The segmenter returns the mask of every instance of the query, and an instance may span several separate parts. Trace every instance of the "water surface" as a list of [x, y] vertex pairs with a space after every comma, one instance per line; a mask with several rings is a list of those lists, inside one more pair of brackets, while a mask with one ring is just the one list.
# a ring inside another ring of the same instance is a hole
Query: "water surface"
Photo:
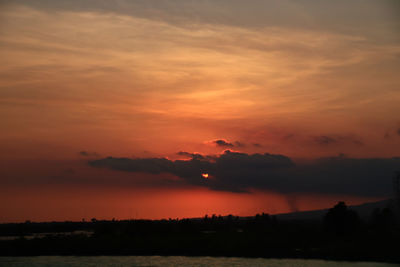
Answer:
[[0, 266], [5, 266], [12, 267], [16, 266], [20, 267], [25, 266], [27, 267], [36, 266], [111, 266], [152, 267], [200, 267], [204, 266], [215, 267], [259, 267], [263, 266], [274, 267], [304, 267], [302, 266], [341, 267], [351, 266], [360, 267], [393, 267], [399, 265], [386, 263], [366, 262], [352, 262], [316, 260], [288, 259], [277, 259], [245, 258], [207, 257], [160, 256], [90, 256], [86, 257], [78, 256], [39, 256], [37, 257], [0, 257]]

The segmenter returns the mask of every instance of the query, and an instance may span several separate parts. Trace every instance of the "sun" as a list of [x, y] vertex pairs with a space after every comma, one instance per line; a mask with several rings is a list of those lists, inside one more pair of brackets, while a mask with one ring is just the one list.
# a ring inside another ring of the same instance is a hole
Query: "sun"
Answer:
[[204, 179], [208, 179], [209, 178], [209, 174], [207, 173], [202, 173], [202, 176]]

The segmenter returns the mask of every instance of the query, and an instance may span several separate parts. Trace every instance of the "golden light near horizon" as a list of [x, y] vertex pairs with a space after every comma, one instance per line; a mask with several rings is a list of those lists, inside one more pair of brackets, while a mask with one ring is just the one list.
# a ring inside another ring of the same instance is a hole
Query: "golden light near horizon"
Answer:
[[207, 173], [202, 173], [202, 176], [204, 179], [208, 179], [209, 178], [209, 174]]

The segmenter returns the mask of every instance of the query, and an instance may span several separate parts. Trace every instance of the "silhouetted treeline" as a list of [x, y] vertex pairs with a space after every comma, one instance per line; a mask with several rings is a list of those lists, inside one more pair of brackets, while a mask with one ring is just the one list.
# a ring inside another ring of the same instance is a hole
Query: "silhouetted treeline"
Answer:
[[[375, 210], [367, 222], [360, 220], [356, 212], [349, 209], [344, 202], [340, 202], [329, 210], [321, 221], [279, 221], [276, 217], [262, 213], [253, 217], [221, 216], [206, 216], [200, 219], [138, 220], [117, 220], [107, 221], [93, 219], [89, 222], [67, 222], [0, 224], [0, 236], [17, 236], [12, 240], [0, 240], [0, 255], [160, 255], [194, 255], [299, 258], [314, 258], [356, 260], [366, 260], [400, 262], [399, 244], [400, 238], [399, 222], [393, 209], [389, 207]], [[43, 236], [33, 238], [28, 236], [35, 233], [47, 233]]]

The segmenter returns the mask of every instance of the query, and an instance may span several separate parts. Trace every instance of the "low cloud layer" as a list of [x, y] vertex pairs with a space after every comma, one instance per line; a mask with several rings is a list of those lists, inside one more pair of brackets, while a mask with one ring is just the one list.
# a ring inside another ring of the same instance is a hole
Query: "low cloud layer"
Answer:
[[[395, 171], [400, 169], [400, 158], [381, 158], [359, 159], [342, 157], [324, 158], [305, 164], [296, 165], [289, 157], [282, 155], [266, 154], [247, 154], [227, 150], [222, 154], [216, 157], [179, 151], [179, 155], [188, 156], [190, 160], [177, 160], [173, 161], [165, 158], [149, 158], [135, 159], [110, 157], [102, 159], [89, 161], [90, 165], [94, 167], [102, 167], [121, 171], [160, 174], [165, 173], [172, 174], [180, 178], [176, 183], [180, 185], [184, 184], [201, 186], [216, 190], [235, 192], [248, 192], [252, 189], [274, 191], [284, 193], [320, 193], [383, 197], [390, 196], [392, 188], [392, 178]], [[209, 179], [204, 179], [201, 173], [209, 173]]]

